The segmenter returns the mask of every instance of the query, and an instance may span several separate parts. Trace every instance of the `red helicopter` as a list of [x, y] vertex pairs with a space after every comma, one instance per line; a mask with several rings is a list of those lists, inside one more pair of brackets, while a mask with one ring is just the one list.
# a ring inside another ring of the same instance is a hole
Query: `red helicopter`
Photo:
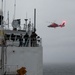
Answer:
[[64, 27], [66, 23], [66, 21], [63, 21], [62, 24], [59, 24], [53, 23], [47, 27], [55, 28], [58, 27]]

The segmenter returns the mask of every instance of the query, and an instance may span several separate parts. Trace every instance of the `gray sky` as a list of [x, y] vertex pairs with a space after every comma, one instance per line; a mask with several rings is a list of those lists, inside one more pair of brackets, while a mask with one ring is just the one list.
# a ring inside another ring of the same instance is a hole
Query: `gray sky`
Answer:
[[[26, 17], [26, 12], [27, 14], [28, 20], [30, 17], [33, 23], [33, 9], [36, 8], [37, 10], [37, 33], [42, 37], [43, 49], [43, 59], [44, 63], [75, 63], [75, 20], [74, 22], [75, 18], [75, 0], [16, 0], [16, 16], [14, 17], [19, 18], [21, 18], [23, 23], [24, 23], [24, 21], [23, 19], [27, 18]], [[14, 9], [14, 0], [6, 0], [6, 13], [9, 9], [10, 15], [10, 23], [13, 17]], [[63, 20], [67, 20], [65, 21], [67, 22], [65, 27], [61, 28], [48, 28], [47, 26], [52, 23], [50, 22], [55, 22], [59, 24], [61, 24]]]

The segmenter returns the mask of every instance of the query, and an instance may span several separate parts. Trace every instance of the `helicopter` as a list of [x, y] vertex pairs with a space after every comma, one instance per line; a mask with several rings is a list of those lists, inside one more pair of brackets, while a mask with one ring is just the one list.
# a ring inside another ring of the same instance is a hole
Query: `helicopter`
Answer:
[[59, 24], [55, 23], [55, 22], [47, 26], [53, 28], [60, 27], [64, 27], [66, 23], [66, 21], [63, 21], [62, 24]]

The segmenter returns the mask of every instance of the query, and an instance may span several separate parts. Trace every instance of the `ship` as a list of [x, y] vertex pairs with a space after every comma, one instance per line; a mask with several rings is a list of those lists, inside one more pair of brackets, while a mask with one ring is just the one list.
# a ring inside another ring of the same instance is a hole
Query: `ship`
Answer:
[[[25, 22], [24, 26], [25, 27], [21, 28], [20, 23], [21, 23], [21, 19], [14, 19], [12, 22], [12, 29], [6, 29], [3, 21], [4, 15], [3, 17], [3, 12], [4, 11], [0, 10], [0, 75], [43, 75], [43, 54], [42, 39], [36, 32], [36, 8], [34, 8], [34, 23], [32, 24], [30, 19], [29, 22], [27, 18], [23, 20], [25, 20]], [[9, 17], [8, 20], [9, 22]]]

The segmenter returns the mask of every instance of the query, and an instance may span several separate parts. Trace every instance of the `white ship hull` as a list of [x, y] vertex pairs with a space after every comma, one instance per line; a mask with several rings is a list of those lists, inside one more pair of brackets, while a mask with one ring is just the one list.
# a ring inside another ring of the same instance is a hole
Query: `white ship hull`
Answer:
[[27, 73], [25, 74], [30, 75], [43, 75], [43, 53], [42, 55], [43, 51], [42, 53], [42, 47], [7, 47], [7, 62], [6, 69], [7, 73], [11, 73], [9, 74], [15, 73], [16, 74], [18, 69], [20, 69], [22, 67], [26, 67]]

